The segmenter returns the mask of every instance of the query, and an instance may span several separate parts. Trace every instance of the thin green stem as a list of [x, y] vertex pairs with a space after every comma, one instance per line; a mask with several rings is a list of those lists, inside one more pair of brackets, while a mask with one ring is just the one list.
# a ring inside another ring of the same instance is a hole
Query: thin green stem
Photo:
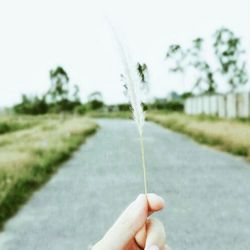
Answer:
[[145, 159], [144, 144], [143, 135], [140, 135], [140, 138], [141, 152], [142, 165], [143, 171], [144, 186], [144, 190], [146, 196], [147, 194], [147, 177], [146, 166]]

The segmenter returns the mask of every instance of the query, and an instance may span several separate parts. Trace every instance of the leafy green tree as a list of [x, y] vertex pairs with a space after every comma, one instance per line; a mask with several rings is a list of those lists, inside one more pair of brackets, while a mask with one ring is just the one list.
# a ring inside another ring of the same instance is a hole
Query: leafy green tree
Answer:
[[204, 42], [202, 38], [197, 38], [193, 40], [191, 48], [183, 49], [180, 45], [176, 44], [169, 47], [166, 57], [172, 63], [169, 69], [170, 72], [182, 74], [183, 78], [183, 85], [185, 85], [185, 74], [189, 68], [193, 68], [198, 72], [198, 76], [195, 80], [191, 92], [198, 90], [201, 93], [214, 93], [216, 90], [216, 84], [214, 78], [213, 72], [210, 66], [206, 60], [202, 56], [203, 42]]
[[[136, 66], [136, 70], [139, 76], [140, 84], [140, 89], [145, 93], [147, 93], [149, 90], [148, 71], [148, 68], [146, 64], [144, 63], [140, 63], [138, 62]], [[122, 74], [120, 76], [122, 84], [123, 84], [124, 90], [123, 92], [125, 96], [128, 96], [128, 89], [126, 81], [126, 77]]]
[[177, 72], [184, 73], [186, 66], [185, 64], [186, 52], [181, 46], [177, 44], [174, 44], [169, 46], [166, 56], [166, 59], [171, 59], [172, 61], [172, 67], [169, 68], [169, 71], [172, 72]]
[[92, 93], [88, 96], [88, 101], [87, 105], [90, 110], [95, 110], [103, 108], [104, 104], [103, 99], [103, 97], [101, 93], [102, 92], [96, 91]]
[[52, 100], [52, 102], [57, 103], [62, 102], [60, 101], [64, 100], [68, 99], [69, 89], [69, 79], [68, 75], [64, 69], [60, 66], [59, 66], [56, 68], [51, 70], [50, 73], [51, 87], [48, 93]]
[[246, 53], [242, 48], [241, 39], [234, 34], [230, 29], [223, 27], [215, 31], [214, 38], [214, 42], [213, 46], [214, 48], [215, 54], [219, 63], [219, 67], [218, 71], [227, 78], [227, 82], [228, 82], [232, 91], [243, 85], [247, 83], [248, 77], [246, 67], [246, 62], [242, 56]]
[[217, 85], [214, 79], [214, 74], [212, 69], [208, 62], [206, 61], [202, 55], [202, 52], [204, 40], [201, 38], [197, 38], [192, 41], [192, 46], [189, 50], [190, 59], [189, 62], [190, 66], [194, 68], [199, 73], [197, 79], [196, 77], [192, 92], [193, 91], [197, 88], [200, 93], [207, 93], [211, 94], [216, 92]]
[[22, 99], [20, 103], [14, 106], [14, 108], [13, 108], [16, 113], [23, 114], [28, 114], [33, 115], [44, 114], [48, 112], [48, 103], [47, 105], [45, 96], [40, 97], [36, 96], [32, 97], [28, 97], [27, 95], [23, 94], [22, 97]]
[[74, 113], [78, 114], [79, 115], [84, 115], [85, 114], [87, 110], [87, 106], [84, 104], [83, 104], [76, 106], [74, 109]]
[[146, 82], [146, 77], [147, 71], [148, 69], [146, 64], [145, 63], [139, 64], [141, 63], [137, 63], [137, 70], [141, 80], [143, 83]]
[[[41, 97], [37, 96], [32, 96], [22, 95], [22, 101], [18, 104], [14, 106], [14, 110], [16, 113], [31, 114], [33, 115], [38, 114], [42, 114], [50, 112], [63, 112], [65, 111], [70, 112], [74, 110], [77, 106], [81, 106], [80, 95], [80, 90], [78, 85], [73, 85], [74, 89], [75, 90], [71, 91], [69, 83], [69, 76], [63, 68], [59, 66], [54, 69], [50, 71], [51, 86], [47, 93]], [[81, 111], [83, 113], [83, 107]]]
[[137, 71], [141, 81], [141, 87], [142, 91], [146, 92], [146, 94], [149, 90], [148, 72], [148, 68], [146, 64], [144, 63], [139, 63], [138, 61], [137, 66]]
[[170, 45], [166, 54], [166, 58], [169, 62], [170, 63], [169, 72], [175, 73], [179, 73], [182, 77], [182, 82], [184, 89], [186, 88], [185, 83], [185, 77], [188, 66], [188, 60], [187, 62], [188, 54], [188, 50], [183, 49], [179, 44], [172, 44], [174, 45]]
[[103, 97], [101, 92], [99, 91], [94, 91], [96, 92], [92, 92], [92, 93], [88, 95], [88, 101], [99, 100], [99, 101], [103, 101]]
[[75, 107], [81, 105], [80, 98], [80, 90], [78, 85], [74, 85], [72, 90], [71, 86], [70, 88], [69, 80], [70, 80], [68, 75], [64, 69], [60, 66], [59, 66], [54, 69], [50, 70], [50, 74], [51, 86], [47, 94], [47, 98], [50, 105], [50, 111], [52, 112], [56, 112], [73, 111]]

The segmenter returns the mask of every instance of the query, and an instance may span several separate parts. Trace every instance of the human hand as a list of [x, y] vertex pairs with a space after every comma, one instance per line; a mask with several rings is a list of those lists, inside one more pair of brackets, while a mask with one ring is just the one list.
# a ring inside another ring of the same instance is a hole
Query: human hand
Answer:
[[155, 194], [148, 194], [147, 195], [140, 194], [135, 201], [130, 204], [120, 216], [114, 224], [105, 235], [91, 250], [140, 250], [144, 249], [149, 250], [166, 250], [168, 249], [165, 243], [165, 232], [163, 224], [159, 221], [155, 219], [148, 218], [151, 214], [160, 210], [164, 208], [164, 200], [159, 196]]

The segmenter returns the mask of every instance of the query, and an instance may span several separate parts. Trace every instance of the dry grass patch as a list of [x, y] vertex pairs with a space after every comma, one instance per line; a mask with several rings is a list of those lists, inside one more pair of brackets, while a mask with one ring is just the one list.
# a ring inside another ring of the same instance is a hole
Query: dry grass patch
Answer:
[[63, 120], [58, 116], [49, 117], [50, 116], [39, 117], [39, 122], [35, 125], [28, 128], [9, 133], [6, 133], [0, 136], [0, 227], [5, 220], [15, 213], [19, 205], [23, 203], [30, 195], [33, 191], [39, 187], [55, 172], [58, 167], [59, 163], [68, 158], [72, 152], [81, 144], [88, 135], [93, 133], [97, 130], [97, 125], [89, 119], [78, 117], [68, 117]]
[[246, 156], [250, 160], [250, 123], [234, 120], [228, 120], [213, 118], [198, 117], [186, 115], [181, 113], [149, 113], [147, 118], [152, 121], [153, 121], [173, 130], [184, 133], [189, 135], [199, 142], [215, 146], [221, 149], [237, 155]]

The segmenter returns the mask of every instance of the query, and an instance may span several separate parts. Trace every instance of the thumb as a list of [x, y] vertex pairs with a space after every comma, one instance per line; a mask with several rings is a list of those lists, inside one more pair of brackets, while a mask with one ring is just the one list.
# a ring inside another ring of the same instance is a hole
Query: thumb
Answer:
[[[103, 249], [107, 249], [112, 250], [121, 249], [127, 245], [131, 239], [133, 239], [136, 234], [145, 223], [147, 219], [148, 211], [148, 204], [147, 200], [146, 195], [140, 194], [135, 201], [130, 204], [127, 208], [121, 215], [115, 223], [106, 234], [101, 241], [102, 243]], [[103, 247], [105, 246], [108, 248]]]

